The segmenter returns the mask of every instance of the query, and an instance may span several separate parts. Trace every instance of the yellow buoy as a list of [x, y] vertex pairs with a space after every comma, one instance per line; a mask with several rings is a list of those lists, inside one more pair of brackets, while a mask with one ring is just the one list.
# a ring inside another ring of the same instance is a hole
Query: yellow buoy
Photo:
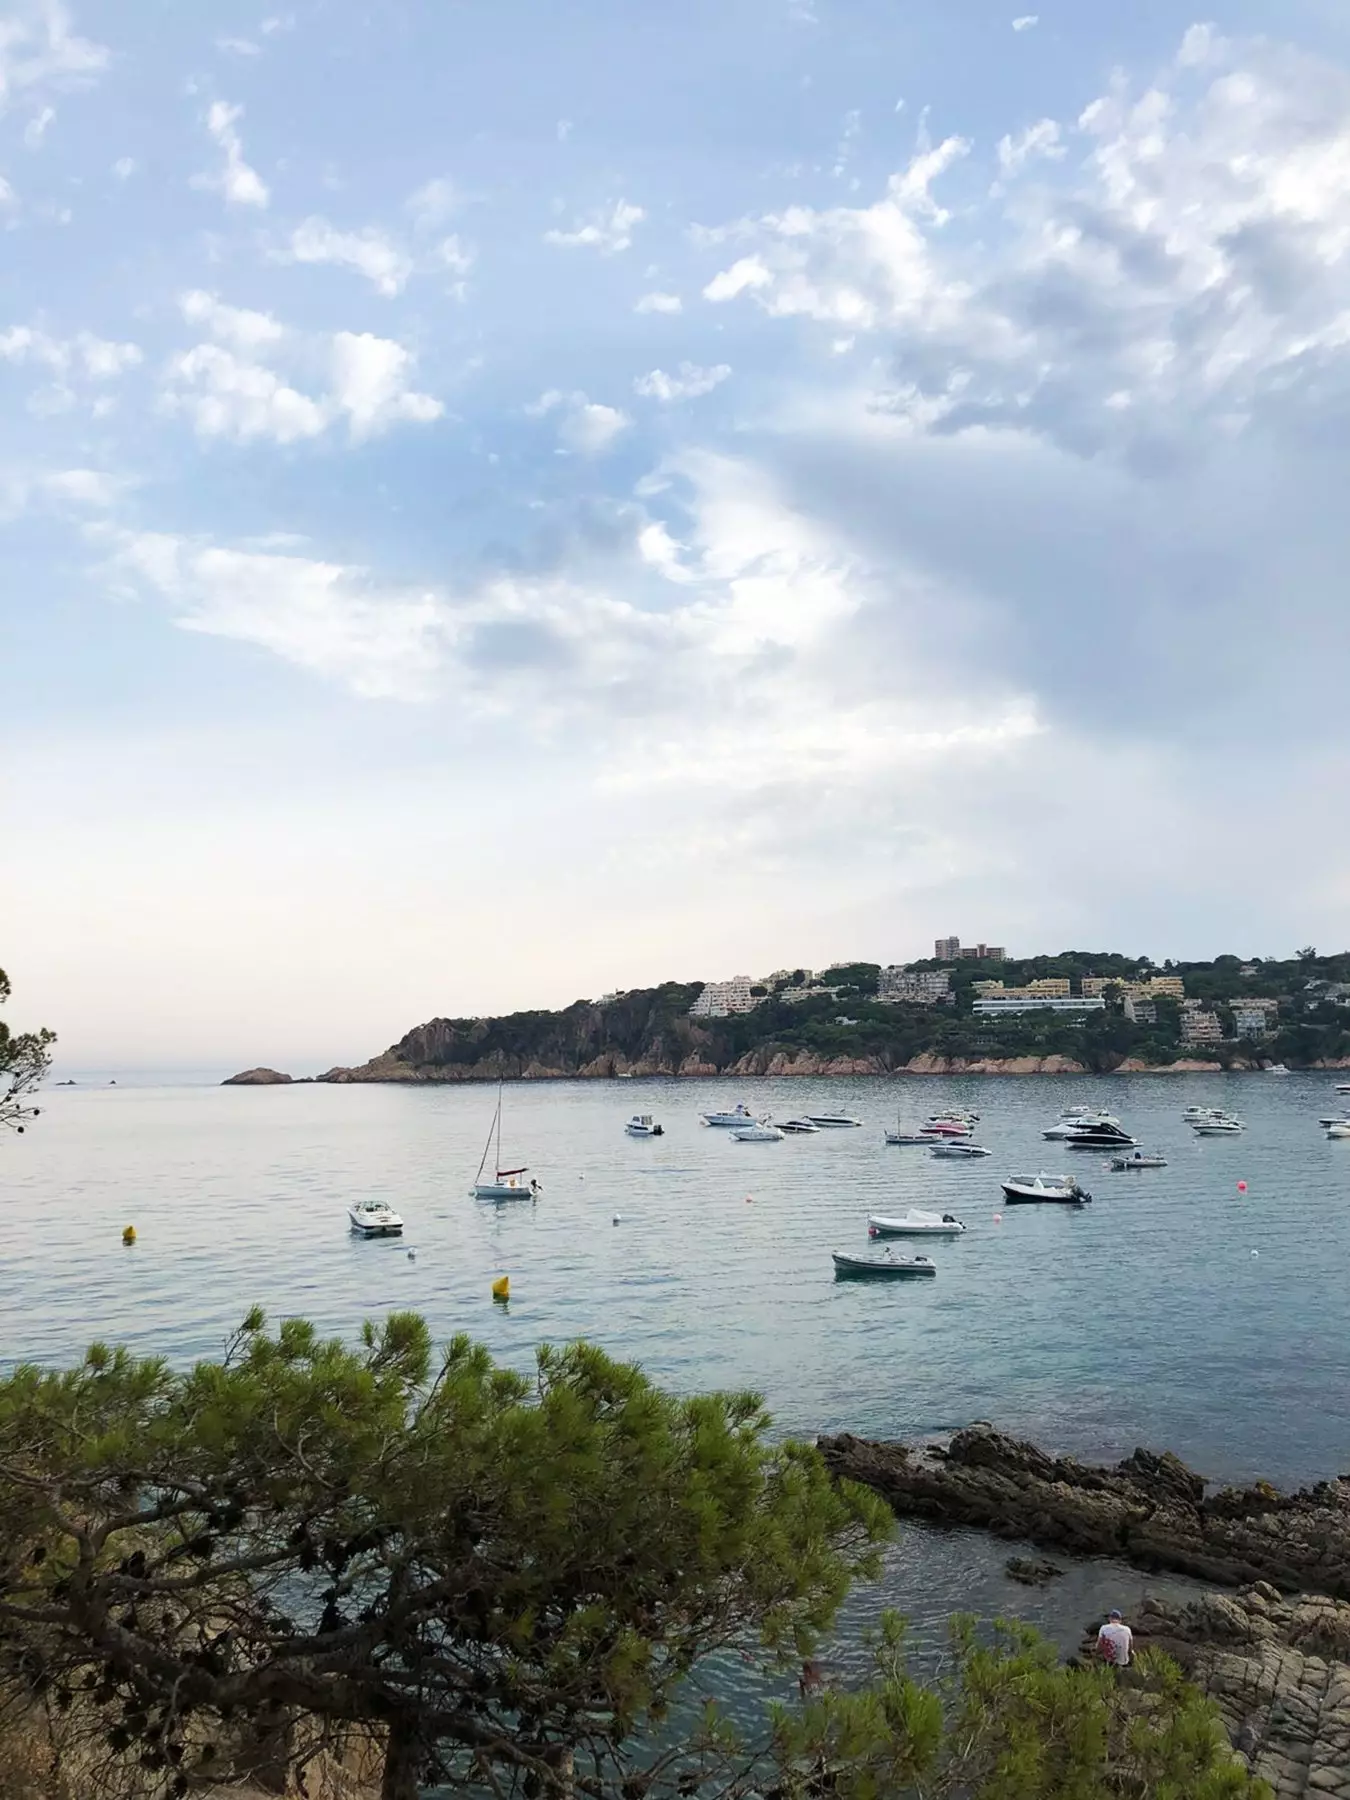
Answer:
[[508, 1302], [510, 1297], [509, 1276], [502, 1276], [494, 1281], [492, 1285], [492, 1298], [498, 1302]]
[[122, 1235], [122, 1241], [124, 1245], [129, 1246], [133, 1245], [136, 1241], [136, 1232], [134, 1226], [129, 1225], [124, 1228]]

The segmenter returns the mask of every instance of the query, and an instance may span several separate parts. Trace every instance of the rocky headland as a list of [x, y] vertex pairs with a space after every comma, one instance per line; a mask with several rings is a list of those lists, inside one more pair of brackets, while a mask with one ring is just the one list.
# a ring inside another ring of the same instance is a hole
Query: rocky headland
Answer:
[[1001, 1537], [1031, 1542], [1043, 1549], [1120, 1559], [1148, 1571], [1172, 1571], [1231, 1588], [1262, 1580], [1285, 1592], [1307, 1591], [1350, 1601], [1350, 1477], [1339, 1477], [1286, 1496], [1265, 1482], [1210, 1492], [1204, 1479], [1174, 1455], [1138, 1449], [1112, 1468], [1056, 1457], [986, 1425], [975, 1425], [958, 1432], [944, 1443], [911, 1446], [844, 1435], [820, 1439], [820, 1448], [833, 1473], [871, 1485], [903, 1517], [983, 1529]]
[[289, 1074], [265, 1067], [256, 1067], [236, 1074], [224, 1080], [221, 1085], [232, 1086], [257, 1086], [290, 1085], [294, 1083], [294, 1078]]

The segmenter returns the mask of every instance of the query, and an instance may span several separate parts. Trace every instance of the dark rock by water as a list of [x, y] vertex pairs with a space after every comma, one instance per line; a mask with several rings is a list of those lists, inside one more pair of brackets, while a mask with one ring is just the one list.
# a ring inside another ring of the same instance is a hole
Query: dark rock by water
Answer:
[[253, 1086], [278, 1085], [292, 1084], [293, 1078], [290, 1074], [263, 1067], [257, 1067], [236, 1074], [222, 1082], [222, 1085]]
[[1288, 1593], [1301, 1590], [1350, 1600], [1350, 1478], [1342, 1477], [1285, 1496], [1266, 1483], [1207, 1494], [1205, 1480], [1170, 1453], [1136, 1452], [1112, 1468], [1049, 1456], [1035, 1446], [981, 1425], [958, 1432], [945, 1444], [917, 1447], [844, 1435], [819, 1440], [831, 1471], [874, 1487], [900, 1516], [983, 1529], [1005, 1538], [1028, 1540], [1043, 1548], [1120, 1559], [1146, 1570], [1177, 1572], [1231, 1587], [1263, 1580]]
[[1064, 1569], [1049, 1560], [1015, 1556], [1010, 1558], [1005, 1565], [1005, 1571], [1010, 1578], [1028, 1586], [1042, 1586], [1064, 1574]]

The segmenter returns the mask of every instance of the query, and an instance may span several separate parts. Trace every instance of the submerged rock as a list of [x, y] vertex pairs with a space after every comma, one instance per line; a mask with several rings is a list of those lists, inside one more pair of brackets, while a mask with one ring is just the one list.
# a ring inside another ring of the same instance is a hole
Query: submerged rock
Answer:
[[1048, 1560], [1015, 1556], [1008, 1559], [1005, 1565], [1005, 1573], [1012, 1579], [1029, 1586], [1042, 1586], [1063, 1575], [1064, 1569]]
[[1232, 1588], [1262, 1580], [1286, 1591], [1304, 1590], [1350, 1600], [1350, 1478], [1340, 1478], [1285, 1496], [1266, 1483], [1208, 1494], [1204, 1479], [1171, 1454], [1138, 1450], [1113, 1468], [1050, 1456], [1031, 1444], [982, 1425], [960, 1431], [944, 1444], [915, 1447], [845, 1435], [820, 1439], [820, 1449], [833, 1473], [870, 1485], [902, 1516], [988, 1530], [997, 1536], [1030, 1541], [1041, 1548], [1120, 1559], [1146, 1570], [1178, 1572]]

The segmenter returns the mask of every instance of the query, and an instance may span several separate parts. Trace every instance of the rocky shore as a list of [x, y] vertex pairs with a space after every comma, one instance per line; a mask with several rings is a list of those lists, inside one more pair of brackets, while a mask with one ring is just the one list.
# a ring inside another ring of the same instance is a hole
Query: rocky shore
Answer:
[[[1150, 1598], [1130, 1620], [1136, 1651], [1153, 1648], [1170, 1654], [1215, 1703], [1231, 1742], [1251, 1770], [1271, 1784], [1277, 1800], [1350, 1800], [1350, 1605], [1321, 1595], [1289, 1600], [1270, 1584], [1258, 1582], [1234, 1594], [1208, 1594], [1181, 1606]], [[1097, 1626], [1094, 1620], [1084, 1641], [1083, 1653], [1089, 1655]]]
[[[1350, 1800], [1350, 1475], [1284, 1495], [1266, 1483], [1215, 1490], [1174, 1455], [1139, 1449], [1110, 1468], [1052, 1456], [982, 1423], [958, 1432], [943, 1443], [911, 1446], [844, 1435], [818, 1440], [831, 1471], [874, 1487], [902, 1517], [980, 1529], [1056, 1551], [1127, 1562], [1146, 1571], [1181, 1573], [1224, 1588], [1181, 1605], [1152, 1597], [1129, 1620], [1139, 1649], [1155, 1648], [1170, 1654], [1216, 1703], [1234, 1748], [1281, 1800]], [[1022, 1580], [1054, 1576], [1055, 1568], [1017, 1557]], [[1099, 1620], [1093, 1620], [1081, 1653], [1090, 1655]]]
[[1209, 1493], [1205, 1480], [1173, 1455], [1140, 1449], [1112, 1468], [1055, 1457], [985, 1425], [960, 1430], [945, 1443], [915, 1447], [845, 1435], [820, 1439], [822, 1453], [834, 1473], [865, 1483], [882, 1495], [900, 1516], [987, 1530], [1000, 1537], [1029, 1541], [1044, 1549], [1121, 1559], [1147, 1571], [1171, 1571], [1232, 1588], [1262, 1580], [1285, 1592], [1305, 1591], [1350, 1601], [1350, 1477], [1340, 1477], [1285, 1496], [1266, 1483]]
[[[446, 1084], [515, 1080], [611, 1079], [625, 1077], [823, 1077], [827, 1076], [1082, 1075], [1093, 1073], [1084, 1064], [1060, 1055], [995, 1058], [956, 1058], [925, 1052], [897, 1065], [878, 1057], [829, 1057], [781, 1049], [750, 1051], [723, 1068], [694, 1052], [677, 1062], [661, 1059], [628, 1059], [618, 1056], [601, 1056], [572, 1068], [537, 1059], [494, 1055], [472, 1063], [409, 1062], [388, 1051], [357, 1067], [335, 1067], [314, 1078], [321, 1082], [340, 1084], [379, 1083]], [[1129, 1058], [1107, 1073], [1191, 1074], [1223, 1072], [1219, 1062], [1183, 1059], [1168, 1065], [1153, 1065]]]

